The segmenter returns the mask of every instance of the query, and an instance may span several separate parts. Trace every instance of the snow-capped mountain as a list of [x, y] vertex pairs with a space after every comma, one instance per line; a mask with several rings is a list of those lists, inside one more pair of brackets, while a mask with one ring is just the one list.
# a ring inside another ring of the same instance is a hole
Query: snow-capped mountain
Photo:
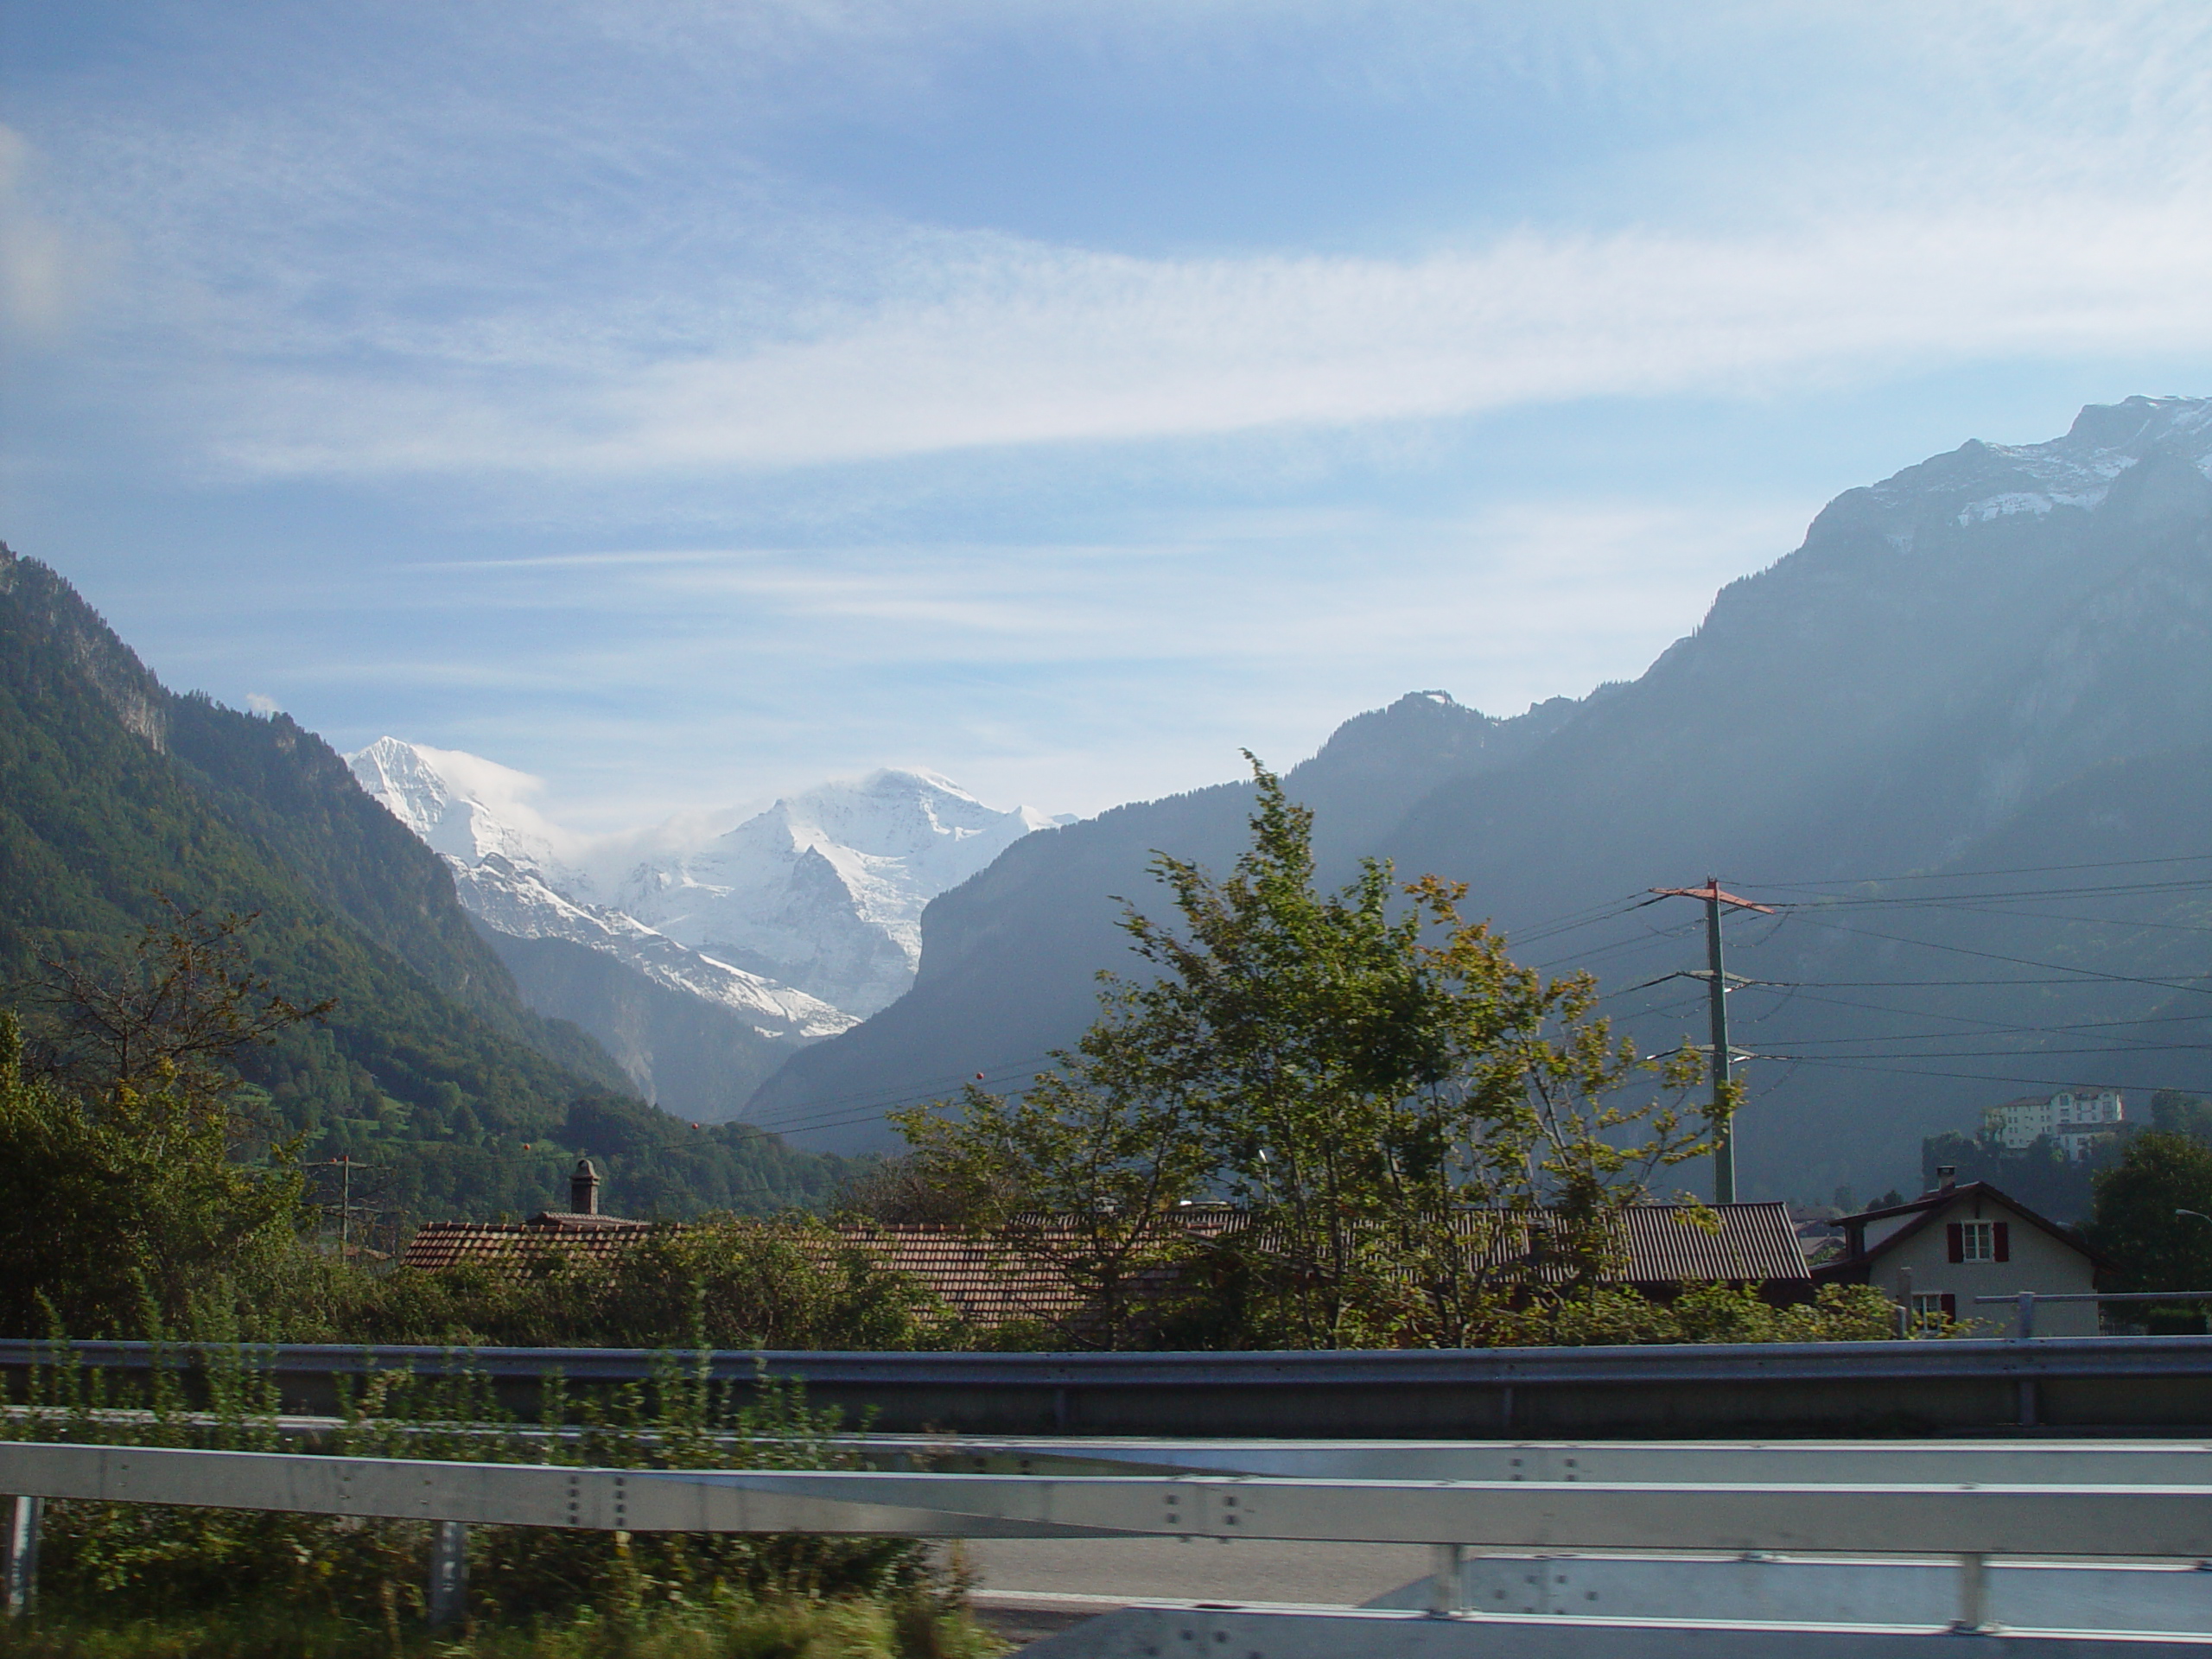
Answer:
[[536, 868], [575, 879], [571, 860], [575, 840], [545, 822], [522, 798], [536, 784], [530, 777], [465, 752], [441, 750], [386, 736], [345, 757], [360, 785], [432, 849], [461, 865], [472, 866], [493, 853]]
[[1909, 550], [1931, 529], [1964, 528], [2021, 514], [2041, 520], [2063, 509], [2092, 512], [2104, 503], [2116, 480], [2155, 454], [2185, 459], [2212, 477], [2212, 399], [2135, 397], [2116, 404], [2087, 406], [2063, 436], [2035, 445], [2005, 445], [1972, 441], [1858, 493], [1887, 520], [1887, 539], [1901, 551]]
[[849, 1028], [857, 1019], [812, 996], [692, 950], [622, 912], [569, 899], [552, 887], [541, 872], [498, 852], [489, 852], [474, 865], [453, 859], [456, 891], [464, 906], [492, 929], [514, 938], [563, 938], [618, 958], [658, 984], [729, 1008], [742, 1015], [763, 1039], [819, 1038]]
[[1017, 838], [1051, 822], [1031, 810], [995, 810], [936, 774], [889, 770], [790, 797], [728, 829], [735, 813], [704, 814], [601, 837], [578, 836], [546, 819], [529, 802], [537, 780], [480, 757], [384, 737], [347, 758], [359, 785], [447, 860], [461, 903], [490, 936], [532, 1007], [582, 1024], [607, 1047], [648, 1097], [699, 1118], [728, 1116], [790, 1050], [844, 1030], [904, 993], [918, 957], [920, 912], [931, 898], [976, 873]]
[[720, 836], [699, 834], [696, 819], [590, 839], [548, 822], [525, 799], [537, 780], [485, 759], [385, 736], [347, 758], [361, 786], [462, 873], [462, 901], [489, 925], [515, 937], [565, 937], [627, 959], [645, 951], [666, 972], [670, 944], [857, 1017], [877, 1010], [904, 992], [919, 954], [919, 914], [931, 898], [976, 874], [1020, 836], [1058, 822], [1027, 807], [998, 810], [934, 772], [888, 769], [789, 796]]
[[873, 1014], [904, 994], [919, 958], [921, 912], [930, 899], [979, 872], [1016, 839], [1054, 822], [1031, 809], [994, 810], [940, 775], [885, 769], [857, 780], [830, 783], [783, 800], [687, 856], [639, 861], [614, 896], [620, 908], [687, 944], [804, 990], [855, 1014]]

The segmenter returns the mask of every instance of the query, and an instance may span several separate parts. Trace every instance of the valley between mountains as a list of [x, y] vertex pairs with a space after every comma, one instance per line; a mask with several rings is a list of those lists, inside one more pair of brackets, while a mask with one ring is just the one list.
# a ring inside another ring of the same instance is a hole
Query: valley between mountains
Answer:
[[[1772, 910], [1731, 934], [1734, 1039], [1751, 1056], [1738, 1152], [1749, 1194], [1815, 1201], [1913, 1182], [1921, 1136], [1968, 1127], [1981, 1107], [2033, 1090], [2087, 1084], [2212, 1092], [2212, 400], [2138, 397], [2085, 409], [2067, 434], [2033, 446], [1966, 445], [1830, 502], [1796, 550], [1723, 589], [1704, 621], [1637, 678], [1499, 718], [1425, 690], [1351, 719], [1286, 778], [1313, 813], [1325, 880], [1344, 880], [1365, 857], [1459, 880], [1532, 965], [1598, 974], [1608, 1011], [1651, 1052], [1700, 1035], [1702, 917], [1649, 891], [1719, 878]], [[1224, 869], [1243, 846], [1252, 787], [1237, 780], [1074, 821], [986, 803], [930, 772], [885, 770], [740, 811], [584, 837], [531, 810], [526, 780], [487, 759], [387, 736], [344, 757], [283, 715], [248, 715], [163, 688], [54, 571], [12, 552], [0, 558], [1, 959], [19, 982], [54, 954], [109, 948], [159, 912], [155, 898], [261, 912], [261, 951], [289, 995], [341, 994], [339, 1014], [274, 1050], [253, 1083], [315, 1152], [397, 1160], [420, 1213], [532, 1204], [574, 1149], [619, 1160], [632, 1211], [807, 1201], [856, 1154], [896, 1150], [885, 1113], [975, 1079], [1014, 1090], [1089, 1023], [1099, 969], [1129, 969], [1120, 900], [1167, 909], [1147, 870], [1159, 852]]]

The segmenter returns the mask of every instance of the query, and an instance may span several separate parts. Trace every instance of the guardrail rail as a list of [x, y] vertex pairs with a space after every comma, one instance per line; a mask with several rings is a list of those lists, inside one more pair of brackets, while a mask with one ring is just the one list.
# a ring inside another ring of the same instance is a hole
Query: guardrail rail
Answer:
[[[761, 1379], [802, 1382], [813, 1403], [869, 1414], [886, 1431], [1332, 1439], [1354, 1426], [1368, 1436], [1427, 1440], [1759, 1437], [1781, 1434], [1900, 1436], [2043, 1428], [2074, 1433], [2170, 1435], [2212, 1431], [2212, 1337], [2143, 1337], [1400, 1351], [1035, 1354], [746, 1351], [675, 1354], [678, 1364], [741, 1387]], [[224, 1357], [268, 1373], [291, 1412], [334, 1411], [340, 1386], [378, 1371], [487, 1377], [505, 1408], [531, 1416], [544, 1378], [556, 1372], [572, 1388], [651, 1379], [671, 1357], [642, 1350], [482, 1348], [464, 1353], [424, 1347], [275, 1344], [224, 1351]], [[61, 1358], [81, 1369], [145, 1378], [156, 1366], [189, 1373], [209, 1352], [191, 1344], [0, 1340], [0, 1371], [20, 1399], [28, 1375]]]
[[[8, 1576], [20, 1606], [33, 1586], [39, 1505], [52, 1498], [417, 1519], [431, 1523], [430, 1604], [435, 1620], [454, 1618], [465, 1593], [467, 1526], [1107, 1540], [1153, 1537], [1427, 1544], [1435, 1553], [1426, 1609], [1184, 1609], [1220, 1642], [1265, 1639], [1267, 1655], [1352, 1650], [1380, 1654], [1652, 1654], [1693, 1628], [1712, 1637], [1704, 1655], [1757, 1634], [1776, 1655], [1830, 1651], [1818, 1642], [1842, 1631], [1864, 1652], [1904, 1651], [1931, 1634], [1880, 1619], [1684, 1619], [1624, 1606], [1600, 1618], [1545, 1607], [1484, 1615], [1469, 1605], [1506, 1562], [1570, 1558], [1619, 1592], [1636, 1573], [1590, 1552], [1627, 1552], [1649, 1584], [1680, 1585], [1702, 1556], [1736, 1565], [1781, 1556], [1848, 1558], [1860, 1590], [1891, 1613], [1897, 1572], [1943, 1558], [1957, 1590], [1953, 1632], [1987, 1631], [1992, 1578], [2097, 1562], [2096, 1573], [2177, 1571], [2212, 1557], [2212, 1448], [2052, 1443], [1847, 1446], [1503, 1444], [1414, 1447], [1373, 1442], [1027, 1442], [865, 1436], [850, 1443], [882, 1459], [1062, 1459], [1087, 1468], [1142, 1465], [1154, 1472], [1080, 1473], [594, 1468], [48, 1442], [0, 1442], [0, 1491], [14, 1492]], [[1132, 1609], [1045, 1644], [1067, 1656], [1138, 1651], [1162, 1610]], [[2195, 1574], [2206, 1618], [2128, 1637], [2133, 1655], [2212, 1646], [2212, 1573]], [[2006, 1652], [2084, 1653], [2080, 1630], [2006, 1638]], [[1531, 1646], [1544, 1630], [1574, 1642], [1563, 1649]], [[1991, 1557], [2039, 1559], [2042, 1567], [1992, 1567]], [[1402, 1472], [1409, 1452], [1428, 1463], [1422, 1478]], [[1843, 1577], [1819, 1580], [1831, 1602]]]

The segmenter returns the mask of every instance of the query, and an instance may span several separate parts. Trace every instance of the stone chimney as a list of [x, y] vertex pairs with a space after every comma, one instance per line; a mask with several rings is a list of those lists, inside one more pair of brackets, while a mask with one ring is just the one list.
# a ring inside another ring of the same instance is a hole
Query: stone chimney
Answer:
[[600, 1177], [588, 1157], [578, 1160], [571, 1177], [569, 1211], [574, 1214], [595, 1215], [599, 1213], [599, 1196]]
[[1954, 1191], [1956, 1186], [1956, 1166], [1952, 1165], [1938, 1165], [1936, 1169], [1939, 1192], [1947, 1192]]

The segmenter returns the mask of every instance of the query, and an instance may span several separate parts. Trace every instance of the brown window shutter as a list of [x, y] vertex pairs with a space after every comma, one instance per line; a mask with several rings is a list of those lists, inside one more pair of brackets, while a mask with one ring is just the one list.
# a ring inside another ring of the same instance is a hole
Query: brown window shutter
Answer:
[[1955, 1222], [1946, 1224], [1948, 1261], [1953, 1263], [1961, 1263], [1964, 1259], [1963, 1224]]
[[1941, 1297], [1941, 1310], [1945, 1318], [1951, 1319], [1956, 1319], [1956, 1296], [1952, 1294], [1942, 1294]]
[[2009, 1261], [2009, 1223], [1999, 1221], [1993, 1224], [1993, 1257], [1996, 1262], [2004, 1262]]

